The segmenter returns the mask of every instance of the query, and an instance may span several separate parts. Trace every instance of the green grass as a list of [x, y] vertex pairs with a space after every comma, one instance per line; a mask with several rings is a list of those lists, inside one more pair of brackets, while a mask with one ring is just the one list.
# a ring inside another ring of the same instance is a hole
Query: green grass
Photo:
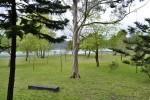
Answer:
[[[25, 58], [23, 57], [17, 57], [16, 72], [14, 92], [14, 100], [149, 100], [150, 98], [150, 80], [146, 74], [140, 72], [136, 73], [135, 72], [135, 67], [126, 65], [121, 63], [120, 60], [120, 56], [112, 56], [112, 54], [108, 53], [107, 54], [103, 54], [103, 57], [100, 57], [100, 67], [96, 67], [95, 60], [93, 54], [90, 58], [86, 58], [83, 54], [79, 56], [79, 70], [81, 77], [80, 79], [71, 79], [69, 78], [72, 72], [72, 58], [69, 54], [65, 62], [64, 56], [63, 58], [63, 62], [62, 71], [61, 73], [60, 60], [60, 56], [51, 56], [47, 59], [46, 57], [45, 59], [37, 58], [29, 58], [30, 62], [25, 62]], [[8, 80], [9, 69], [8, 64], [8, 58], [0, 58], [0, 100], [6, 100], [6, 99]], [[43, 90], [28, 90], [28, 85], [30, 84], [34, 84], [53, 85], [57, 85], [61, 88], [59, 92], [54, 92]], [[119, 64], [119, 67], [115, 70], [110, 73], [109, 74], [109, 70], [110, 70], [108, 66], [112, 61], [116, 61], [116, 59]], [[33, 63], [34, 59], [35, 59], [34, 70], [33, 69]]]

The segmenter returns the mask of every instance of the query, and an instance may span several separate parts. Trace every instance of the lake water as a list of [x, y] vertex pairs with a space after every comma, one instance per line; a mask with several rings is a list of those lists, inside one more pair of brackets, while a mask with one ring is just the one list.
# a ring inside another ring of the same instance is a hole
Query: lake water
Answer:
[[[67, 51], [65, 50], [50, 50], [50, 51], [45, 53], [45, 55], [53, 55], [66, 54], [64, 53], [68, 54], [72, 54], [72, 52], [70, 51], [65, 52]], [[1, 52], [0, 55], [0, 57], [9, 57], [10, 55], [6, 52]], [[17, 51], [16, 54], [16, 56], [24, 56], [27, 55], [23, 52]], [[78, 54], [84, 54], [85, 52], [83, 50], [79, 50]], [[102, 50], [98, 50], [101, 51], [112, 51], [108, 49], [100, 49]], [[31, 53], [28, 55], [33, 56], [35, 55], [35, 53]]]
[[[71, 51], [67, 51], [67, 52], [64, 50], [50, 50], [50, 51], [45, 53], [45, 55], [53, 55], [66, 54], [64, 53], [68, 54], [72, 54], [72, 52]], [[1, 52], [0, 55], [0, 57], [9, 57], [10, 55], [6, 52]], [[24, 56], [27, 55], [23, 52], [17, 51], [16, 54], [16, 56]], [[80, 49], [79, 54], [83, 54], [85, 52], [81, 50]], [[35, 55], [35, 53], [31, 53], [28, 55], [33, 56]]]

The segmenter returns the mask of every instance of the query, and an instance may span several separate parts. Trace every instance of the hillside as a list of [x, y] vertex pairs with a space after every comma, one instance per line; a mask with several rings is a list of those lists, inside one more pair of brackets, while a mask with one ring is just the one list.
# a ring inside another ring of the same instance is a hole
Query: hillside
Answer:
[[56, 49], [54, 50], [59, 49], [61, 48], [62, 49], [66, 47], [68, 43], [68, 41], [65, 41], [61, 43], [55, 43], [52, 45], [52, 49]]

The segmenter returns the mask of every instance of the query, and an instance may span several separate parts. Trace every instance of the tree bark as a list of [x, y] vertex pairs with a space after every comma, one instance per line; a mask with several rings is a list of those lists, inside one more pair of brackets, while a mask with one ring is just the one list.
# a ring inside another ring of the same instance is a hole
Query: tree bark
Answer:
[[42, 59], [42, 48], [40, 51], [40, 56]]
[[64, 57], [65, 55], [65, 62], [66, 60], [67, 54], [65, 50]]
[[85, 57], [86, 55], [86, 50], [84, 51], [85, 53]]
[[45, 50], [41, 50], [41, 58], [45, 58]]
[[138, 66], [136, 64], [136, 73], [138, 73]]
[[80, 78], [79, 72], [78, 69], [78, 45], [77, 43], [73, 51], [73, 73], [71, 77], [72, 78]]
[[15, 30], [17, 29], [15, 29], [16, 25], [16, 20], [17, 22], [16, 18], [17, 20], [16, 5], [16, 1], [14, 0], [12, 0], [12, 7], [11, 5], [12, 14], [11, 18], [12, 24], [12, 35], [11, 50], [11, 63], [10, 67], [9, 80], [7, 94], [7, 100], [13, 100], [13, 91], [14, 87], [15, 75], [16, 59], [16, 34]]
[[78, 69], [78, 50], [79, 45], [78, 41], [79, 43], [78, 36], [78, 30], [77, 15], [77, 3], [78, 1], [77, 0], [73, 0], [73, 18], [74, 16], [73, 21], [73, 72], [70, 78], [80, 78], [80, 77]]
[[88, 59], [90, 56], [91, 51], [90, 50], [87, 56]]
[[99, 56], [98, 51], [98, 50], [97, 48], [95, 54], [96, 66], [99, 67], [99, 59], [98, 54]]
[[25, 61], [28, 61], [29, 53], [27, 49], [26, 51], [26, 57]]
[[39, 57], [39, 51], [36, 52], [37, 57]]
[[122, 60], [122, 53], [121, 55], [121, 62]]

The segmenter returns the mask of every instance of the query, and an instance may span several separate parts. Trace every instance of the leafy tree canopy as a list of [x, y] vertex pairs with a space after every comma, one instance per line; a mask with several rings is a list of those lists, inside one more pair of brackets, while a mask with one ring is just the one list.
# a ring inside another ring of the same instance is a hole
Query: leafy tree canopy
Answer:
[[12, 3], [10, 0], [1, 0], [0, 3], [0, 8], [6, 9], [5, 10], [5, 11], [0, 13], [0, 29], [3, 29], [7, 31], [5, 32], [9, 38], [12, 37], [12, 32], [11, 28], [13, 27], [16, 31], [18, 37], [23, 38], [23, 34], [33, 33], [31, 34], [36, 35], [38, 35], [40, 38], [44, 38], [50, 41], [51, 42], [61, 42], [65, 37], [66, 36], [59, 37], [61, 38], [56, 38], [56, 39], [40, 31], [42, 26], [36, 23], [41, 23], [45, 25], [47, 28], [55, 30], [62, 29], [64, 29], [64, 26], [67, 25], [68, 20], [67, 19], [61, 20], [52, 20], [42, 15], [45, 14], [61, 14], [65, 12], [70, 7], [68, 6], [63, 6], [59, 1], [55, 2], [53, 2], [45, 0], [34, 0], [31, 4], [29, 0], [23, 0], [19, 2], [16, 2], [17, 17], [17, 21], [20, 21], [20, 23], [16, 26], [15, 27], [11, 25], [13, 19], [12, 18], [12, 13], [11, 9]]

